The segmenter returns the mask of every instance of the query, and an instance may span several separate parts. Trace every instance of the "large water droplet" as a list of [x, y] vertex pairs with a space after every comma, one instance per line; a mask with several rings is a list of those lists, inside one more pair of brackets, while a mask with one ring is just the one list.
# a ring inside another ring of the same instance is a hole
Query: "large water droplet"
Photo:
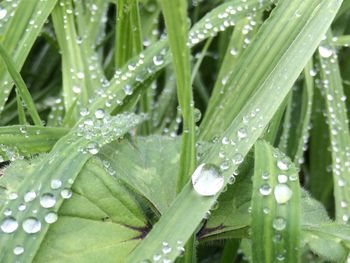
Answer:
[[49, 193], [45, 193], [45, 195], [44, 193], [40, 199], [40, 203], [43, 208], [49, 208], [53, 207], [56, 203], [56, 199], [53, 195]]
[[283, 204], [287, 203], [290, 199], [292, 195], [292, 191], [291, 190], [288, 186], [289, 185], [283, 184], [277, 184], [274, 190], [274, 195], [277, 203], [282, 204]]
[[14, 255], [19, 255], [23, 254], [24, 250], [25, 249], [21, 246], [16, 246], [13, 250]]
[[195, 191], [199, 194], [203, 196], [212, 196], [218, 193], [222, 188], [224, 184], [224, 178], [220, 172], [217, 166], [212, 164], [202, 164], [197, 167], [197, 168], [192, 175], [192, 184], [194, 188]]
[[25, 220], [22, 225], [23, 230], [27, 233], [30, 234], [38, 233], [41, 229], [41, 222], [37, 219], [33, 217], [30, 217]]
[[14, 217], [7, 217], [2, 221], [0, 229], [5, 233], [12, 233], [17, 230], [18, 226], [18, 223]]

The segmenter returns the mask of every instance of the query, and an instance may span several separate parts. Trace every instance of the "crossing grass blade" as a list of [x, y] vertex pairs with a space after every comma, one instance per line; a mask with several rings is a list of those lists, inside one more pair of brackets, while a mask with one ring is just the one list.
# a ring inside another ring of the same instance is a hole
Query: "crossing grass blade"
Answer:
[[[251, 46], [246, 50], [247, 55], [261, 45], [268, 35], [272, 40], [272, 33], [282, 41], [284, 48], [274, 50], [274, 46], [269, 46], [269, 56], [274, 58], [271, 67], [257, 81], [261, 83], [257, 88], [257, 92], [246, 101], [236, 118], [232, 120], [225, 116], [226, 120], [230, 125], [219, 139], [217, 143], [211, 150], [202, 163], [208, 162], [220, 165], [222, 161], [219, 156], [219, 152], [224, 155], [226, 159], [232, 162], [231, 167], [223, 172], [226, 183], [255, 142], [262, 134], [265, 128], [290, 90], [295, 81], [312, 55], [335, 16], [341, 4], [339, 1], [323, 1], [319, 3], [312, 1], [296, 1], [292, 3], [281, 2], [274, 11], [269, 19], [264, 23]], [[162, 250], [162, 243], [165, 239], [171, 247], [176, 248], [177, 241], [186, 241], [199, 225], [205, 214], [213, 205], [217, 197], [204, 197], [197, 194], [190, 183], [188, 183], [167, 211], [160, 219], [145, 239], [128, 258], [126, 262], [133, 262], [148, 259]], [[264, 49], [259, 48], [258, 54], [255, 54], [255, 63], [243, 67], [247, 76], [255, 75], [262, 62], [258, 58], [259, 54], [265, 61], [266, 55]], [[245, 140], [237, 140], [237, 133], [241, 128], [246, 128], [247, 136]], [[175, 250], [166, 256], [171, 260], [178, 256], [180, 252]], [[235, 144], [234, 148], [229, 144], [221, 144], [221, 137], [224, 142], [233, 140]], [[182, 230], [174, 229], [173, 225], [180, 222], [183, 226]], [[287, 14], [291, 14], [288, 18], [288, 24], [280, 23]], [[255, 117], [247, 118], [253, 111], [257, 113]], [[301, 15], [296, 16], [297, 10]], [[248, 128], [247, 124], [255, 129]], [[291, 59], [296, 63], [290, 63]], [[232, 77], [237, 78], [237, 74]], [[268, 99], [273, 97], [273, 101]], [[267, 99], [271, 103], [266, 103]], [[222, 109], [225, 110], [225, 104]]]

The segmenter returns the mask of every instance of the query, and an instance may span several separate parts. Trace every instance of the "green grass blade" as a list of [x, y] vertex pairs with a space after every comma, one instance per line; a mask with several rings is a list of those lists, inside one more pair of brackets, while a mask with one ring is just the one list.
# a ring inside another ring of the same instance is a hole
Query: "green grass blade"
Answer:
[[[14, 126], [0, 127], [0, 144], [10, 149], [15, 149], [20, 155], [23, 159], [23, 156], [28, 157], [35, 154], [50, 151], [54, 145], [58, 140], [69, 132], [69, 130], [64, 128], [52, 128], [50, 127], [34, 126], [16, 125]], [[10, 160], [9, 156], [5, 153], [4, 160]]]
[[[3, 233], [0, 237], [0, 243], [8, 245], [0, 247], [0, 262], [12, 262], [17, 258], [12, 249], [20, 243], [25, 249], [22, 259], [22, 263], [32, 262], [48, 230], [49, 226], [44, 219], [48, 211], [47, 208], [56, 213], [64, 201], [64, 193], [71, 193], [70, 189], [82, 167], [91, 156], [98, 153], [100, 147], [114, 140], [119, 138], [142, 121], [142, 117], [132, 114], [122, 114], [114, 117], [104, 116], [103, 120], [91, 116], [90, 120], [79, 124], [72, 131], [57, 142], [53, 150], [45, 157], [34, 171], [31, 177], [26, 177], [18, 189], [15, 189], [18, 198], [12, 200], [3, 207], [0, 218], [1, 222], [9, 218], [4, 213], [5, 208], [12, 210], [11, 218], [15, 218], [19, 226], [23, 225], [26, 219], [35, 217], [36, 222], [40, 222], [40, 227], [39, 231], [32, 233], [28, 233], [20, 226], [12, 233]], [[29, 191], [35, 191], [37, 198], [27, 203], [25, 212], [20, 211], [16, 208], [23, 202], [24, 195]], [[54, 191], [51, 187], [51, 183], [53, 179], [62, 181], [61, 189], [69, 192]], [[50, 194], [49, 199], [54, 201], [54, 205], [46, 207], [43, 201], [45, 194]], [[38, 213], [32, 214], [32, 210], [37, 210]], [[32, 180], [33, 176], [36, 180]]]
[[[143, 81], [151, 77], [170, 63], [170, 54], [167, 49], [167, 40], [161, 40], [153, 44], [140, 55], [130, 61], [111, 79], [109, 87], [105, 91], [106, 96], [95, 97], [93, 104], [88, 107], [94, 110], [104, 107], [105, 103], [112, 103], [113, 106], [107, 109], [109, 112], [118, 111], [118, 108], [121, 108], [124, 100], [134, 91], [140, 88]], [[262, 10], [271, 4], [267, 2], [260, 3], [258, 0], [250, 0], [245, 3], [243, 9], [241, 4], [235, 1], [231, 1], [223, 4], [214, 9], [206, 15], [197, 23], [193, 27], [190, 32], [189, 41], [190, 46], [192, 47], [209, 37], [215, 36], [220, 30], [222, 31], [232, 26], [237, 22], [256, 12], [254, 10]], [[240, 11], [232, 12], [239, 9]]]
[[183, 119], [182, 148], [181, 154], [180, 169], [178, 178], [177, 191], [180, 192], [182, 188], [188, 180], [189, 175], [194, 169], [196, 164], [195, 153], [195, 128], [193, 98], [191, 80], [190, 55], [189, 49], [187, 46], [188, 33], [187, 12], [187, 1], [183, 0], [179, 1], [166, 0], [162, 0], [161, 3], [168, 35], [170, 48], [172, 55], [172, 59], [174, 67], [176, 79], [178, 100], [180, 105]]
[[253, 183], [252, 206], [252, 240], [253, 262], [278, 262], [282, 259], [286, 262], [300, 262], [299, 246], [301, 228], [300, 215], [301, 211], [300, 204], [300, 187], [298, 179], [298, 169], [282, 153], [276, 150], [267, 143], [263, 141], [258, 141], [255, 145], [255, 159]]
[[333, 44], [336, 46], [342, 46], [349, 47], [350, 45], [350, 36], [348, 35], [342, 35], [344, 36], [334, 37], [333, 40]]
[[[284, 49], [274, 53], [274, 65], [259, 82], [261, 83], [256, 92], [245, 104], [236, 118], [232, 121], [222, 137], [224, 143], [219, 139], [203, 162], [215, 163], [220, 167], [223, 162], [219, 155], [225, 155], [231, 166], [223, 172], [226, 183], [255, 142], [259, 138], [288, 93], [297, 78], [312, 55], [335, 16], [341, 2], [324, 0], [317, 4], [313, 0], [292, 2], [281, 2], [271, 17], [261, 28], [255, 39], [246, 52], [262, 44], [257, 39], [266, 39], [267, 36], [271, 37], [271, 31], [275, 35], [286, 39], [281, 40], [286, 43]], [[126, 262], [135, 262], [151, 258], [155, 254], [162, 250], [162, 241], [166, 241], [173, 250], [167, 257], [171, 260], [175, 259], [180, 253], [175, 248], [178, 241], [186, 241], [199, 225], [205, 214], [213, 205], [217, 197], [204, 197], [197, 194], [193, 189], [192, 184], [188, 183], [174, 201], [172, 205], [160, 219], [146, 238], [134, 251], [128, 258]], [[256, 71], [256, 65], [261, 66], [261, 62], [257, 58], [255, 63], [247, 66], [244, 70], [248, 76], [252, 76]], [[243, 140], [237, 140], [237, 133], [248, 124], [255, 129], [247, 129], [247, 137]], [[278, 23], [285, 18], [286, 9], [292, 14], [293, 20], [288, 16], [288, 24]], [[250, 118], [246, 122], [246, 116], [253, 112], [257, 112], [256, 116]], [[181, 222], [182, 226], [181, 230], [172, 227]], [[265, 59], [266, 54], [263, 48], [259, 50], [264, 54], [261, 59]], [[295, 16], [299, 9], [302, 8], [301, 16]], [[235, 142], [235, 148], [230, 143], [231, 139]], [[291, 37], [292, 32], [296, 33], [295, 37]], [[288, 32], [286, 36], [283, 32]]]
[[[26, 1], [19, 1], [14, 14], [9, 20], [6, 30], [0, 41], [6, 51], [13, 60], [17, 69], [21, 69], [29, 52], [32, 47], [49, 15], [56, 4], [57, 0], [43, 1], [39, 2], [36, 0], [30, 0]], [[3, 111], [5, 102], [7, 100], [13, 85], [10, 75], [4, 67], [0, 67], [0, 82], [3, 86], [0, 90], [0, 113]]]
[[21, 97], [26, 104], [29, 114], [30, 114], [35, 125], [42, 126], [43, 124], [37, 111], [34, 103], [26, 85], [20, 74], [16, 69], [15, 63], [12, 60], [2, 45], [0, 43], [0, 55], [2, 59], [16, 86], [21, 96]]
[[17, 109], [18, 111], [19, 124], [23, 125], [27, 124], [26, 116], [25, 113], [22, 101], [21, 100], [20, 95], [17, 89], [16, 90]]
[[329, 127], [332, 161], [332, 169], [334, 185], [334, 190], [336, 213], [336, 217], [337, 221], [347, 223], [350, 218], [350, 207], [346, 204], [350, 204], [350, 188], [349, 190], [350, 181], [348, 175], [350, 171], [349, 164], [349, 157], [348, 153], [350, 149], [350, 134], [348, 125], [349, 121], [348, 120], [343, 87], [338, 62], [336, 56], [336, 52], [332, 45], [332, 36], [329, 32], [327, 40], [321, 43], [319, 50], [321, 80], [320, 87], [326, 101], [327, 118]]

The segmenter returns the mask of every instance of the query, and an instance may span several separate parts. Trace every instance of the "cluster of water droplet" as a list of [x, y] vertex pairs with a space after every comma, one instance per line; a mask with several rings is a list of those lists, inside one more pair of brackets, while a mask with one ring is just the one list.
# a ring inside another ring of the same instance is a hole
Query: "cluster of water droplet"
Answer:
[[13, 161], [17, 160], [24, 159], [24, 157], [16, 146], [9, 146], [4, 144], [0, 144], [0, 162], [3, 162], [8, 160]]
[[161, 245], [162, 245], [161, 251], [158, 253], [154, 254], [151, 260], [150, 259], [142, 260], [141, 263], [147, 263], [156, 262], [169, 263], [173, 261], [170, 259], [169, 258], [169, 254], [172, 253], [180, 254], [181, 257], [185, 250], [182, 241], [176, 241], [176, 245], [174, 247], [177, 249], [173, 249], [173, 248], [167, 241], [163, 241]]
[[103, 109], [98, 109], [91, 115], [88, 109], [84, 108], [80, 112], [83, 119], [78, 126], [75, 132], [78, 138], [84, 138], [87, 144], [79, 149], [83, 153], [89, 153], [94, 155], [97, 154], [102, 146], [111, 142], [120, 136], [124, 133], [126, 127], [132, 127], [139, 123], [140, 119], [135, 114], [127, 113], [122, 114], [117, 117], [113, 117], [108, 114], [107, 115]]

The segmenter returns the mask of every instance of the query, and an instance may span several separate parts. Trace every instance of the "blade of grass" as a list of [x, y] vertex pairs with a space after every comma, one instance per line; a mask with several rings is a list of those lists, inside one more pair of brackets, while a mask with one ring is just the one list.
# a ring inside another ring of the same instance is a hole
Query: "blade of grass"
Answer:
[[[20, 71], [32, 47], [49, 15], [56, 4], [57, 0], [45, 1], [27, 0], [29, 1], [19, 1], [15, 11], [14, 15], [9, 18], [7, 28], [0, 41], [4, 48], [15, 63], [16, 68]], [[10, 75], [4, 67], [0, 67], [0, 82], [3, 86], [0, 90], [0, 114], [3, 110], [4, 105], [7, 100], [13, 85], [13, 83]]]
[[[240, 112], [234, 120], [230, 120], [230, 124], [222, 137], [224, 144], [220, 143], [220, 138], [202, 163], [210, 162], [219, 165], [224, 161], [218, 156], [224, 154], [231, 165], [228, 169], [223, 171], [226, 184], [231, 176], [255, 142], [262, 134], [265, 128], [290, 90], [295, 81], [312, 55], [335, 16], [341, 4], [338, 0], [331, 1], [326, 0], [316, 3], [312, 0], [303, 1], [299, 0], [292, 3], [282, 1], [273, 12], [269, 20], [263, 24], [254, 41], [246, 51], [253, 50], [262, 44], [257, 39], [264, 39], [272, 34], [281, 37], [285, 44], [283, 49], [273, 52], [274, 62], [265, 76], [261, 76], [260, 85], [255, 94], [245, 103]], [[162, 241], [166, 240], [170, 247], [176, 247], [177, 241], [186, 241], [192, 234], [200, 223], [206, 213], [214, 204], [220, 192], [211, 197], [203, 197], [193, 190], [192, 184], [189, 182], [146, 237], [127, 259], [126, 262], [136, 262], [151, 258], [155, 254], [162, 250]], [[251, 77], [256, 71], [256, 65], [261, 66], [262, 61], [256, 58], [256, 62], [245, 67], [246, 74]], [[245, 140], [236, 141], [238, 131], [247, 125], [255, 128], [247, 130], [248, 135]], [[174, 249], [166, 256], [171, 260], [175, 259], [180, 252]], [[279, 23], [284, 18], [286, 13], [291, 13], [287, 24]], [[255, 111], [258, 109], [257, 115], [246, 120], [246, 116]], [[174, 229], [173, 225], [182, 224], [182, 230]], [[235, 146], [226, 143], [231, 139], [235, 142]], [[260, 48], [260, 52], [266, 55], [265, 50]], [[295, 16], [301, 10], [301, 15]], [[265, 55], [260, 58], [265, 60]]]
[[180, 192], [182, 188], [188, 180], [189, 175], [194, 169], [196, 164], [195, 153], [195, 126], [193, 110], [193, 99], [191, 81], [190, 54], [189, 49], [186, 44], [188, 37], [187, 10], [187, 1], [183, 0], [179, 1], [166, 0], [162, 0], [161, 3], [163, 13], [168, 34], [170, 48], [172, 55], [172, 59], [174, 67], [176, 79], [178, 99], [182, 114], [183, 120], [182, 147], [180, 161], [180, 167], [177, 185], [177, 192]]
[[2, 59], [16, 86], [22, 98], [26, 104], [26, 106], [31, 117], [35, 125], [42, 126], [43, 126], [43, 124], [37, 111], [34, 103], [26, 85], [20, 74], [16, 69], [16, 68], [15, 64], [2, 45], [0, 43], [0, 55]]
[[27, 122], [25, 114], [23, 105], [21, 100], [20, 95], [17, 89], [16, 90], [16, 94], [17, 108], [18, 112], [19, 124], [23, 125], [27, 124]]
[[349, 121], [347, 117], [347, 112], [345, 102], [344, 91], [340, 74], [338, 62], [336, 55], [336, 51], [332, 45], [332, 35], [330, 31], [327, 35], [327, 39], [321, 43], [319, 50], [321, 81], [319, 84], [321, 91], [325, 98], [326, 102], [327, 118], [329, 127], [332, 161], [332, 169], [334, 184], [334, 190], [336, 213], [336, 218], [338, 222], [348, 223], [350, 216], [350, 209], [348, 205], [350, 202], [350, 188], [349, 190], [350, 180], [349, 176], [350, 168], [350, 157], [348, 153], [350, 149], [350, 142]]
[[[252, 204], [252, 226], [252, 240], [253, 262], [279, 262], [282, 258], [286, 262], [300, 262], [299, 244], [300, 240], [301, 227], [300, 216], [301, 212], [300, 201], [300, 187], [298, 179], [298, 169], [282, 153], [276, 150], [267, 143], [263, 141], [258, 141], [255, 145], [255, 159], [253, 183]], [[280, 162], [288, 165], [288, 169], [282, 169], [279, 166]]]

